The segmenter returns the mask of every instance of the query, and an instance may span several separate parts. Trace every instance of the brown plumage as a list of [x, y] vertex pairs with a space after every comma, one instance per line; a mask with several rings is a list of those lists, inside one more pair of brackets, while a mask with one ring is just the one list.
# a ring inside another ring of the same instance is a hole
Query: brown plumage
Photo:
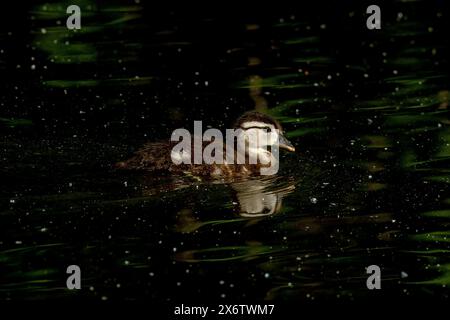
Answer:
[[[252, 165], [248, 164], [195, 164], [192, 157], [191, 164], [181, 164], [177, 165], [173, 163], [170, 155], [170, 151], [178, 142], [167, 141], [163, 142], [147, 143], [133, 155], [130, 159], [116, 164], [116, 168], [130, 170], [141, 170], [164, 173], [177, 174], [189, 173], [190, 175], [203, 177], [210, 176], [216, 176], [229, 177], [241, 175], [247, 176], [259, 171], [262, 165], [256, 164]], [[195, 154], [192, 149], [191, 155]]]

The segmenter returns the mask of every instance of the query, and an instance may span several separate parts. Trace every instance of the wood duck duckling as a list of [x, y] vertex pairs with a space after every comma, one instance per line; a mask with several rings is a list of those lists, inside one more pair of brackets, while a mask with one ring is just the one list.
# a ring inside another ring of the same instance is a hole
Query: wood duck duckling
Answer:
[[[234, 145], [234, 159], [238, 158], [239, 154], [247, 159], [251, 157], [257, 159], [256, 163], [249, 163], [247, 160], [244, 164], [222, 162], [224, 163], [219, 163], [205, 164], [207, 163], [194, 164], [194, 150], [184, 150], [180, 157], [184, 159], [183, 163], [175, 164], [172, 152], [173, 148], [177, 143], [172, 141], [147, 143], [140, 149], [129, 159], [125, 161], [117, 163], [116, 167], [120, 169], [139, 170], [172, 174], [186, 174], [195, 177], [207, 178], [209, 177], [214, 179], [221, 178], [225, 179], [246, 176], [259, 175], [262, 168], [277, 165], [278, 169], [278, 157], [273, 156], [272, 151], [272, 146], [276, 144], [278, 148], [287, 150], [292, 152], [296, 149], [284, 136], [280, 123], [270, 116], [256, 111], [250, 111], [243, 114], [235, 123], [234, 128], [241, 136], [237, 137], [245, 140], [246, 148], [240, 149]], [[248, 145], [251, 138], [260, 134], [265, 134], [272, 131], [271, 139], [256, 140], [258, 144]], [[225, 155], [227, 148], [225, 144], [223, 150]], [[203, 149], [207, 146], [203, 143], [202, 147]]]

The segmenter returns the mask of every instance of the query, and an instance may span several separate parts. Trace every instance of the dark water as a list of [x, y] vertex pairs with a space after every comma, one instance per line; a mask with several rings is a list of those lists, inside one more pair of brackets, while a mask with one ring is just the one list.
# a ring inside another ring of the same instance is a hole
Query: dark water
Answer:
[[[65, 28], [65, 9], [70, 2], [28, 3], [12, 10], [15, 23], [2, 22], [0, 33], [0, 134], [0, 300], [82, 299], [89, 300], [148, 300], [166, 302], [286, 301], [290, 302], [409, 298], [448, 300], [450, 280], [450, 220], [449, 38], [449, 6], [443, 1], [394, 2], [382, 8], [382, 30], [370, 31], [365, 28], [367, 3], [348, 2], [330, 5], [288, 7], [158, 8], [144, 1], [101, 1], [79, 0], [82, 11], [82, 30], [73, 33]], [[199, 181], [193, 178], [117, 172], [111, 165], [126, 158], [144, 142], [167, 138], [176, 127], [192, 128], [194, 119], [225, 130], [244, 111], [257, 108], [278, 117], [297, 149], [296, 154], [283, 154], [279, 175], [229, 183]], [[82, 267], [82, 291], [66, 289], [66, 268], [73, 263]], [[367, 290], [365, 268], [373, 264], [381, 266], [382, 290]]]

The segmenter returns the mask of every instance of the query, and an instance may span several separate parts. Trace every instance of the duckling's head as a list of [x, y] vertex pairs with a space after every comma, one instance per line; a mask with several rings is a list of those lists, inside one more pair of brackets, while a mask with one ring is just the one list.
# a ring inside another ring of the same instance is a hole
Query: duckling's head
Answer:
[[[250, 111], [243, 114], [236, 122], [234, 128], [237, 129], [241, 129], [246, 137], [247, 142], [253, 137], [258, 141], [258, 148], [263, 148], [277, 144], [281, 148], [294, 153], [295, 148], [290, 141], [287, 140], [283, 133], [282, 125], [276, 120], [270, 116], [256, 111]], [[263, 136], [269, 137], [265, 139], [262, 139]], [[270, 132], [270, 136], [266, 134]]]

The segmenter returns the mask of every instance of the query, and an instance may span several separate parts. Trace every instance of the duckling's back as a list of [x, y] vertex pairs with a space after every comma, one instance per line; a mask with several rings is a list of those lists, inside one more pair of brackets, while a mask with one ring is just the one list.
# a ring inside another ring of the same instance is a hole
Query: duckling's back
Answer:
[[120, 162], [116, 163], [116, 168], [120, 169], [135, 170], [158, 171], [170, 171], [170, 169], [173, 164], [170, 157], [170, 151], [171, 146], [169, 142], [155, 142], [153, 143], [147, 143], [134, 154], [130, 159]]

